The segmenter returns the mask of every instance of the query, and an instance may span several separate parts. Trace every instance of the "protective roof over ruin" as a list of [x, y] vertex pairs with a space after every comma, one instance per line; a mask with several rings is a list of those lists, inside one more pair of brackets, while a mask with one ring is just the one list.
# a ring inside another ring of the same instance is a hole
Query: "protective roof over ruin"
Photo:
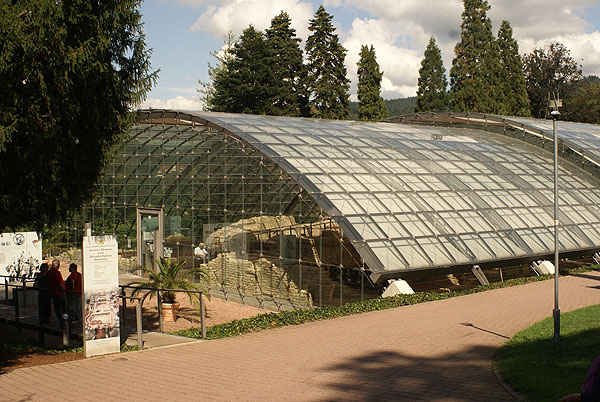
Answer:
[[[275, 163], [300, 185], [340, 227], [375, 275], [379, 277], [410, 271], [515, 259], [551, 254], [554, 248], [553, 225], [553, 169], [552, 154], [522, 140], [479, 130], [471, 130], [460, 127], [422, 126], [386, 122], [374, 123], [186, 111], [149, 110], [138, 112], [138, 123], [185, 126], [198, 125], [228, 132], [257, 150]], [[560, 251], [592, 250], [600, 247], [600, 199], [596, 178], [564, 160], [561, 164], [560, 197]], [[592, 126], [592, 130], [576, 138], [578, 145], [591, 150], [600, 135], [600, 127]], [[544, 128], [545, 122], [539, 122], [538, 126]], [[534, 123], [522, 121], [534, 128]]]

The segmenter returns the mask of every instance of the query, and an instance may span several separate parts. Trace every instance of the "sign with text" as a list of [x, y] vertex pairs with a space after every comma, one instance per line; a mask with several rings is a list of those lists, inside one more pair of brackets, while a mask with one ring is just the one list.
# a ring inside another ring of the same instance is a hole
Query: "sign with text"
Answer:
[[120, 352], [119, 288], [118, 275], [118, 248], [116, 236], [83, 236], [83, 298], [82, 303], [84, 322], [84, 352], [86, 357], [111, 353]]
[[42, 243], [36, 232], [19, 232], [15, 233], [4, 233], [0, 234], [0, 274], [9, 276], [22, 278], [23, 277], [30, 278], [34, 277], [42, 260]]

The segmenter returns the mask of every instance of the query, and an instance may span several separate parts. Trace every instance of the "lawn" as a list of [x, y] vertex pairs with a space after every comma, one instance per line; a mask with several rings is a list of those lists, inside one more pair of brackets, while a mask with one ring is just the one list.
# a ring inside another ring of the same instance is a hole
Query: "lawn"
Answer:
[[555, 401], [566, 395], [580, 392], [586, 374], [593, 361], [600, 352], [600, 304], [561, 315], [561, 333], [560, 342], [553, 344], [553, 318], [550, 317], [518, 333], [498, 350], [495, 357], [497, 368], [506, 383], [530, 401]]

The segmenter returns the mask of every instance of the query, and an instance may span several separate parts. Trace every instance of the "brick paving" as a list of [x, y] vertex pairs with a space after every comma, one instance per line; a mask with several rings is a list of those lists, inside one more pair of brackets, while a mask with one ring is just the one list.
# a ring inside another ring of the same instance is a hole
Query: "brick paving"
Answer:
[[[369, 401], [509, 401], [514, 399], [498, 382], [492, 372], [492, 357], [495, 350], [515, 333], [550, 315], [553, 307], [553, 280], [445, 300], [265, 331], [233, 338], [195, 343], [16, 370], [0, 375], [0, 401], [135, 401]], [[562, 312], [600, 303], [600, 273], [560, 278], [560, 306]]]

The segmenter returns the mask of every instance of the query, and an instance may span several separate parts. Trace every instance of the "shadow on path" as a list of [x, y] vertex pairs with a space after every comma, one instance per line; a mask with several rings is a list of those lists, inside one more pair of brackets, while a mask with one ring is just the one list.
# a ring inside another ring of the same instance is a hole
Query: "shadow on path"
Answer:
[[490, 364], [496, 347], [478, 346], [456, 353], [445, 354], [441, 356], [423, 357], [411, 356], [397, 352], [377, 351], [358, 357], [353, 358], [343, 363], [328, 367], [323, 371], [335, 374], [335, 378], [343, 378], [343, 380], [324, 385], [335, 389], [336, 398], [330, 401], [410, 401], [419, 400], [436, 401], [440, 400], [451, 401], [513, 401], [513, 396], [503, 388], [494, 375]]

